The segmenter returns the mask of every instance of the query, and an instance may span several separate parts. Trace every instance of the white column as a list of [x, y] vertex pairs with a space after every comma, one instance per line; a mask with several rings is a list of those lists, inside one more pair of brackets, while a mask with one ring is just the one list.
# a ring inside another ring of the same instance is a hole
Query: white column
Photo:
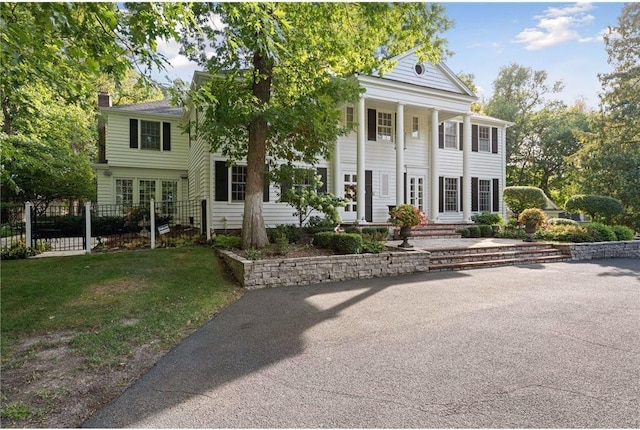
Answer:
[[430, 161], [431, 183], [431, 202], [430, 207], [432, 212], [428, 214], [430, 221], [437, 221], [439, 216], [439, 184], [437, 162], [437, 157], [439, 146], [438, 141], [439, 137], [438, 127], [439, 123], [438, 116], [438, 110], [433, 108], [431, 119], [431, 157]]
[[404, 105], [398, 102], [396, 116], [396, 190], [396, 207], [404, 203], [404, 151]]
[[470, 162], [472, 139], [471, 114], [465, 114], [463, 121], [463, 182], [462, 186], [463, 194], [463, 222], [471, 222], [471, 201], [472, 197], [471, 188], [471, 175]]
[[340, 169], [340, 144], [339, 139], [335, 142], [332, 158], [332, 191], [334, 195], [339, 196], [344, 194], [342, 187], [342, 183], [341, 179], [342, 177]]
[[365, 116], [365, 98], [363, 97], [359, 99], [358, 108], [358, 128], [357, 151], [357, 180], [356, 187], [357, 221], [364, 219], [365, 213], [365, 145], [366, 139]]
[[91, 240], [92, 236], [91, 231], [91, 203], [86, 201], [85, 206], [85, 239], [86, 253], [89, 254], [91, 253]]

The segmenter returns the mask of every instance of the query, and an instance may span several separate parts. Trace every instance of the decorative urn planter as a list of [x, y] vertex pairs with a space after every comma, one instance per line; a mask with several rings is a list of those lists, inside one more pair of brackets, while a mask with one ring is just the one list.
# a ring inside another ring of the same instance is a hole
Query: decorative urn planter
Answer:
[[408, 241], [408, 239], [411, 235], [412, 227], [408, 226], [402, 226], [400, 229], [400, 236], [403, 241], [399, 246], [399, 247], [406, 248], [413, 248], [413, 244], [412, 246]]
[[527, 236], [525, 240], [527, 242], [535, 242], [534, 235], [539, 226], [541, 226], [546, 220], [546, 216], [544, 212], [540, 209], [536, 208], [530, 208], [525, 210], [518, 216], [518, 222], [524, 225], [525, 232]]
[[411, 235], [412, 228], [418, 225], [427, 223], [428, 221], [425, 212], [408, 204], [404, 204], [390, 209], [390, 215], [389, 222], [395, 226], [400, 228], [400, 236], [403, 241], [399, 246], [401, 248], [414, 248], [408, 241], [408, 239]]

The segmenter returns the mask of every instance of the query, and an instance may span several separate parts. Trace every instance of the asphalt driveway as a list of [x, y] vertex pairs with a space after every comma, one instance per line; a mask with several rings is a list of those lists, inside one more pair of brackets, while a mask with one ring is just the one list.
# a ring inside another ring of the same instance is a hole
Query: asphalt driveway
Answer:
[[252, 291], [213, 319], [172, 351], [121, 396], [84, 424], [90, 427], [423, 427], [590, 427], [601, 428], [640, 427], [640, 259], [616, 259], [446, 272], [320, 285]]

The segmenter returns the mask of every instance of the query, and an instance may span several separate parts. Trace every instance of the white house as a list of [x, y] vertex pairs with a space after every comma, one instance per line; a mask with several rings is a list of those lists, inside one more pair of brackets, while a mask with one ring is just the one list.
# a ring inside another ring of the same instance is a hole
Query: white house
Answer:
[[[412, 50], [398, 57], [396, 68], [383, 76], [355, 76], [365, 91], [357, 104], [343, 107], [344, 121], [356, 129], [351, 134], [338, 138], [332, 156], [314, 166], [322, 177], [326, 189], [341, 197], [355, 186], [356, 198], [339, 211], [343, 222], [386, 222], [390, 206], [408, 203], [425, 210], [431, 222], [469, 222], [473, 214], [485, 211], [507, 214], [501, 195], [505, 185], [505, 135], [509, 122], [471, 112], [470, 105], [478, 98], [443, 64], [420, 64]], [[175, 192], [178, 200], [208, 200], [211, 228], [241, 228], [247, 166], [242, 161], [228, 167], [222, 154], [209, 152], [210, 145], [201, 139], [192, 139], [180, 131], [180, 122], [198, 123], [197, 112], [170, 108], [167, 103], [156, 102], [116, 108], [101, 108], [107, 118], [105, 162], [97, 164], [98, 203], [135, 203], [147, 201], [154, 185], [155, 200], [164, 200], [170, 192]], [[266, 226], [295, 223], [291, 207], [278, 201], [278, 184], [270, 183], [265, 187], [264, 214]], [[210, 77], [206, 73], [195, 72], [192, 86], [197, 86]], [[164, 144], [167, 135], [170, 145]]]

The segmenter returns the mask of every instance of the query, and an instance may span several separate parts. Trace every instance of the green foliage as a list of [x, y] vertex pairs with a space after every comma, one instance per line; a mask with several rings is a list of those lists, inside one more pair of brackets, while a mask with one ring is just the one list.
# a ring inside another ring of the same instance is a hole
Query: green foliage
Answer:
[[20, 241], [10, 245], [3, 246], [0, 250], [0, 260], [8, 260], [25, 259], [34, 255], [37, 255], [35, 251], [25, 245], [24, 241]]
[[364, 241], [362, 235], [359, 234], [341, 233], [339, 234], [335, 234], [331, 239], [331, 247], [334, 251], [346, 254], [358, 254], [362, 253]]
[[500, 238], [515, 239], [526, 239], [526, 234], [524, 230], [516, 225], [510, 224], [505, 226], [501, 226], [496, 236]]
[[545, 228], [537, 230], [535, 237], [539, 240], [562, 242], [571, 242], [576, 243], [593, 242], [594, 238], [590, 234], [584, 226], [572, 225], [558, 224], [560, 225], [550, 225]]
[[469, 238], [470, 236], [470, 232], [469, 228], [463, 228], [459, 230], [458, 229], [458, 233], [460, 233], [461, 237], [464, 238]]
[[272, 229], [268, 229], [267, 232], [271, 243], [276, 243], [279, 237], [283, 236], [287, 239], [289, 243], [295, 243], [299, 242], [302, 237], [302, 233], [300, 229], [296, 226], [292, 224], [281, 224]]
[[613, 229], [609, 226], [604, 224], [595, 222], [590, 222], [592, 223], [585, 224], [584, 227], [595, 242], [612, 241], [616, 241], [617, 239], [616, 234]]
[[561, 218], [551, 218], [547, 220], [547, 223], [551, 225], [577, 225], [579, 224], [575, 221], [571, 219]]
[[340, 220], [338, 213], [338, 208], [342, 207], [346, 204], [345, 200], [337, 197], [330, 193], [319, 192], [318, 190], [322, 187], [321, 177], [315, 174], [314, 170], [297, 168], [289, 165], [284, 165], [279, 168], [275, 174], [281, 184], [287, 182], [292, 185], [287, 189], [281, 190], [280, 201], [288, 204], [295, 209], [294, 216], [298, 217], [300, 229], [315, 210], [323, 213], [327, 222], [335, 225], [339, 224]]
[[565, 204], [565, 209], [569, 212], [582, 212], [586, 213], [594, 220], [611, 221], [612, 218], [623, 213], [623, 206], [621, 202], [611, 197], [596, 195], [575, 195], [570, 197]]
[[531, 208], [535, 208], [544, 209], [547, 203], [545, 194], [542, 190], [536, 187], [522, 186], [513, 186], [509, 187], [506, 187], [503, 192], [503, 199], [509, 208], [514, 214], [517, 219], [519, 214], [526, 209]]
[[262, 259], [263, 255], [262, 251], [254, 248], [250, 248], [246, 250], [245, 251], [245, 252], [247, 259], [252, 260], [257, 260]]
[[409, 204], [404, 204], [393, 208], [390, 212], [389, 222], [393, 225], [399, 227], [414, 227], [421, 224], [425, 224], [428, 220], [425, 212], [420, 210], [420, 209]]
[[359, 227], [354, 225], [349, 225], [344, 228], [344, 232], [346, 233], [353, 234], [358, 234], [361, 232]]
[[332, 231], [330, 232], [319, 232], [314, 235], [314, 240], [313, 242], [315, 246], [328, 249], [331, 248], [332, 238], [338, 234]]
[[500, 214], [496, 213], [487, 212], [483, 212], [480, 214], [472, 215], [472, 219], [476, 224], [493, 225], [495, 224], [500, 225], [504, 223], [504, 220]]
[[635, 236], [633, 230], [630, 228], [625, 226], [619, 225], [613, 225], [611, 227], [616, 235], [616, 239], [619, 241], [633, 240]]
[[546, 214], [541, 209], [535, 208], [530, 208], [522, 211], [518, 218], [518, 223], [528, 226], [532, 225], [538, 227], [546, 222]]
[[481, 235], [481, 231], [479, 226], [471, 226], [467, 228], [469, 232], [469, 237], [474, 238], [479, 238]]
[[225, 249], [229, 250], [230, 249], [240, 249], [242, 245], [242, 241], [241, 237], [237, 236], [227, 235], [217, 235], [214, 242], [213, 246], [217, 248]]
[[377, 241], [385, 241], [389, 234], [387, 227], [363, 227], [361, 231], [362, 234], [372, 240]]
[[276, 255], [286, 255], [289, 250], [289, 240], [286, 235], [281, 232], [277, 235], [273, 241], [274, 249]]
[[377, 254], [382, 252], [387, 248], [383, 242], [367, 238], [365, 238], [363, 242], [362, 253], [370, 253]]
[[477, 227], [480, 229], [480, 236], [483, 237], [491, 237], [493, 234], [493, 229], [491, 225], [483, 224], [482, 224]]
[[22, 420], [29, 417], [32, 412], [30, 407], [25, 404], [21, 401], [16, 402], [12, 402], [4, 406], [0, 410], [0, 417], [7, 420], [11, 420], [15, 421]]

